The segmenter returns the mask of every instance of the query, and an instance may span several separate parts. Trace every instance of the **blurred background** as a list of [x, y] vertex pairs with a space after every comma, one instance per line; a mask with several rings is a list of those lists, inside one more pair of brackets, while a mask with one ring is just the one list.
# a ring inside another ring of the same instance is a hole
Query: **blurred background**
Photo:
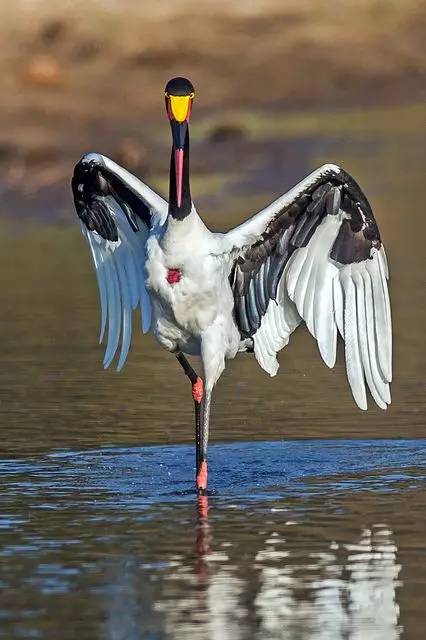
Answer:
[[3, 438], [0, 448], [13, 453], [95, 443], [187, 441], [192, 439], [191, 405], [187, 383], [175, 363], [147, 337], [136, 334], [126, 369], [120, 374], [101, 370], [102, 347], [97, 346], [98, 300], [88, 251], [80, 234], [68, 187], [73, 167], [83, 153], [95, 150], [111, 156], [162, 193], [167, 194], [170, 134], [164, 111], [163, 86], [172, 75], [188, 75], [197, 89], [192, 121], [192, 191], [199, 213], [213, 229], [225, 230], [257, 211], [325, 160], [338, 163], [355, 176], [370, 199], [387, 247], [392, 272], [391, 289], [395, 328], [395, 364], [394, 403], [385, 414], [372, 405], [369, 414], [361, 413], [352, 402], [341, 359], [333, 372], [321, 363], [315, 343], [303, 328], [298, 330], [280, 357], [281, 373], [271, 381], [250, 357], [241, 356], [231, 364], [217, 388], [212, 439], [321, 436], [423, 436], [425, 417], [424, 354], [425, 290], [424, 284], [425, 44], [425, 3], [421, 0], [343, 0], [332, 3], [323, 0], [171, 1], [144, 3], [134, 0], [79, 0], [56, 2], [45, 0], [0, 0], [0, 59], [0, 228], [4, 242], [0, 275], [2, 287], [0, 405]]

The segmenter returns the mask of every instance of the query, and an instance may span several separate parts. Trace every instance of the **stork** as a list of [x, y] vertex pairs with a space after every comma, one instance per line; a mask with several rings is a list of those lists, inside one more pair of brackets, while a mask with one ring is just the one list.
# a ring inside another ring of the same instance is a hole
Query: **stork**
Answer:
[[[195, 409], [196, 491], [203, 496], [207, 488], [207, 453], [212, 392], [228, 361], [241, 352], [253, 353], [260, 366], [273, 377], [278, 372], [277, 352], [287, 345], [291, 334], [303, 321], [318, 344], [320, 355], [329, 368], [335, 365], [338, 333], [344, 341], [347, 376], [354, 400], [360, 409], [367, 409], [366, 386], [378, 406], [385, 410], [390, 402], [392, 331], [387, 279], [388, 271], [385, 251], [370, 203], [354, 179], [336, 164], [324, 164], [247, 221], [225, 233], [210, 232], [198, 214], [191, 198], [189, 160], [189, 123], [195, 92], [190, 80], [176, 76], [165, 86], [165, 100], [172, 136], [168, 202], [132, 174], [104, 155], [90, 152], [77, 163], [72, 180], [73, 195], [83, 234], [89, 244], [97, 276], [101, 310], [100, 342], [108, 332], [103, 367], [108, 367], [118, 353], [118, 371], [124, 366], [131, 342], [133, 311], [140, 306], [142, 332], [152, 331], [159, 344], [176, 357], [191, 383]], [[202, 369], [198, 375], [185, 356], [200, 356]]]

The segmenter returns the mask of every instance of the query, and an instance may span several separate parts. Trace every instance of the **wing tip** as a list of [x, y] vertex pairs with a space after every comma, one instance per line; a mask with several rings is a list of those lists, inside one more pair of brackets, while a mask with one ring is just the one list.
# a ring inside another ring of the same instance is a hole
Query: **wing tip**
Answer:
[[379, 403], [379, 407], [384, 410], [387, 410], [388, 408], [392, 403], [391, 394], [390, 395], [389, 383], [387, 386], [387, 392], [386, 397], [383, 398], [383, 396], [381, 399], [383, 403], [384, 406], [381, 406]]
[[354, 397], [354, 399], [359, 409], [363, 411], [367, 411], [368, 410], [368, 406], [367, 399], [365, 398], [358, 398], [358, 399]]
[[[371, 397], [375, 403], [381, 410], [386, 411], [392, 403], [390, 392], [388, 386], [388, 393], [385, 398], [383, 395], [378, 395], [377, 393], [373, 396], [370, 389], [369, 390]], [[353, 395], [355, 402], [359, 408], [364, 411], [368, 410], [367, 396], [358, 398]]]
[[333, 369], [335, 367], [336, 361], [336, 354], [334, 354], [334, 356], [329, 359], [327, 355], [327, 358], [320, 352], [323, 361], [329, 369]]
[[105, 370], [109, 368], [114, 358], [114, 353], [113, 355], [108, 357], [108, 358], [105, 357], [102, 364], [104, 369]]

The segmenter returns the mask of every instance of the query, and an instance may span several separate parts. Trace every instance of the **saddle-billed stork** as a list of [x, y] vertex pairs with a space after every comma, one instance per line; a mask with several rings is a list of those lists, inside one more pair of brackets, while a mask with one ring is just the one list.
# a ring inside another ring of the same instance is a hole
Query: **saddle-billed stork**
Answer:
[[[322, 359], [331, 368], [335, 363], [338, 332], [344, 340], [347, 375], [355, 402], [362, 410], [367, 408], [366, 385], [377, 404], [384, 410], [390, 402], [392, 332], [386, 255], [370, 204], [354, 179], [336, 164], [325, 164], [250, 219], [226, 233], [211, 233], [199, 216], [191, 199], [189, 161], [189, 122], [194, 96], [193, 84], [180, 76], [166, 83], [165, 102], [172, 133], [169, 202], [105, 155], [89, 153], [77, 163], [72, 180], [73, 197], [83, 232], [90, 247], [98, 281], [101, 310], [101, 342], [107, 326], [107, 341], [104, 366], [108, 368], [118, 349], [118, 370], [123, 366], [130, 348], [133, 310], [140, 306], [143, 332], [152, 331], [159, 344], [175, 356], [191, 382], [195, 406], [196, 488], [201, 495], [207, 488], [207, 454], [211, 393], [227, 362], [242, 351], [253, 353], [260, 366], [273, 377], [278, 371], [277, 353], [288, 343], [290, 335], [303, 320], [316, 339]], [[200, 376], [195, 372], [184, 354], [201, 357]]]

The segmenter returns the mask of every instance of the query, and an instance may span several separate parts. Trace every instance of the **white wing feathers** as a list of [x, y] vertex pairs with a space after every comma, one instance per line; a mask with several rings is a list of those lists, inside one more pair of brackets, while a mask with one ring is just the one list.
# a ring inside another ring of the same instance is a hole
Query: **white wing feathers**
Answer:
[[103, 363], [105, 368], [110, 365], [119, 347], [121, 338], [121, 344], [117, 370], [123, 367], [130, 347], [132, 331], [132, 312], [139, 306], [141, 311], [142, 329], [145, 334], [149, 330], [151, 322], [151, 305], [149, 296], [146, 290], [144, 268], [146, 256], [146, 242], [149, 232], [145, 225], [141, 223], [139, 232], [134, 232], [122, 211], [117, 207], [111, 206], [110, 211], [118, 230], [118, 241], [112, 241], [102, 238], [98, 233], [90, 231], [82, 224], [82, 231], [90, 246], [98, 282], [101, 311], [101, 319], [100, 342], [102, 342], [107, 327], [107, 344]]
[[372, 249], [372, 259], [344, 265], [334, 262], [328, 257], [340, 227], [342, 216], [326, 216], [315, 232], [308, 245], [295, 251], [287, 264], [280, 282], [276, 302], [271, 300], [260, 327], [253, 337], [256, 357], [262, 367], [273, 376], [279, 367], [274, 354], [288, 342], [289, 336], [303, 318], [311, 334], [316, 338], [322, 359], [330, 367], [334, 366], [336, 358], [337, 330], [345, 340], [345, 355], [347, 374], [354, 400], [361, 409], [367, 410], [366, 383], [376, 403], [384, 410], [391, 401], [389, 386], [392, 378], [392, 335], [390, 305], [387, 284], [388, 273], [385, 253], [383, 245], [379, 250]]
[[302, 321], [302, 319], [297, 311], [296, 307], [290, 299], [286, 289], [284, 280], [282, 277], [278, 285], [277, 298], [277, 302], [270, 300], [265, 314], [262, 320], [261, 325], [253, 337], [255, 356], [261, 367], [272, 376], [277, 374], [279, 366], [276, 357], [276, 353], [288, 344], [290, 335]]
[[81, 222], [83, 234], [89, 243], [96, 272], [100, 296], [101, 318], [100, 343], [107, 331], [107, 343], [103, 366], [108, 367], [119, 349], [118, 370], [123, 367], [130, 347], [132, 331], [132, 315], [137, 306], [141, 307], [142, 331], [148, 332], [151, 322], [151, 302], [145, 286], [146, 241], [150, 233], [161, 226], [167, 218], [168, 203], [140, 180], [105, 156], [97, 153], [88, 153], [75, 166], [71, 185], [77, 214]]

